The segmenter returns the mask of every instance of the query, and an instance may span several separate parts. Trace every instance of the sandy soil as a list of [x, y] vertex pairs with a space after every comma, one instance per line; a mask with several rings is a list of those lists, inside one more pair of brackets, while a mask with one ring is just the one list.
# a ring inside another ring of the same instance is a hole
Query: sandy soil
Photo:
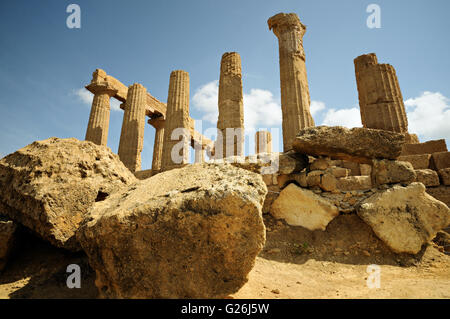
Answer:
[[[266, 215], [267, 237], [266, 246], [257, 259], [254, 268], [249, 275], [249, 281], [235, 294], [230, 297], [237, 298], [450, 298], [450, 256], [443, 254], [442, 248], [433, 243], [428, 244], [417, 256], [392, 253], [356, 215], [342, 215], [332, 221], [325, 232], [319, 231], [311, 232], [301, 227], [291, 227]], [[55, 248], [25, 232], [7, 267], [0, 276], [0, 298], [96, 298], [95, 273], [88, 265], [87, 258], [83, 253], [76, 254]], [[82, 272], [82, 289], [69, 289], [66, 285], [66, 266], [74, 263], [80, 265]], [[367, 266], [373, 264], [380, 265], [380, 288], [368, 288], [366, 281], [368, 277]]]

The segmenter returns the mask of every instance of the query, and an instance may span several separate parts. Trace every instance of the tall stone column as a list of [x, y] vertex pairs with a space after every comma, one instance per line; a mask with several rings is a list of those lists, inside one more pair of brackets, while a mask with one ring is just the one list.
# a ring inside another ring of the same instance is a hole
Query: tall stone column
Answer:
[[153, 172], [157, 172], [160, 171], [161, 167], [162, 154], [163, 148], [164, 134], [165, 120], [161, 117], [156, 117], [158, 118], [153, 118], [148, 121], [148, 123], [152, 125], [155, 129], [155, 136], [153, 152], [152, 169]]
[[110, 99], [116, 92], [116, 91], [107, 87], [101, 86], [96, 87], [91, 85], [91, 89], [95, 92], [94, 95], [91, 110], [87, 129], [85, 137], [85, 141], [90, 141], [98, 145], [106, 146], [107, 142], [109, 126], [110, 114]]
[[257, 131], [255, 134], [255, 150], [256, 154], [263, 153], [271, 153], [272, 151], [272, 140], [271, 133], [268, 131]]
[[292, 149], [292, 143], [296, 135], [303, 128], [314, 126], [314, 121], [310, 113], [310, 100], [305, 61], [305, 54], [302, 40], [303, 36], [306, 31], [306, 27], [301, 23], [297, 15], [293, 13], [280, 13], [268, 19], [268, 27], [277, 36], [279, 43], [280, 80], [281, 92], [282, 121], [283, 137], [283, 147], [285, 152]]
[[402, 95], [399, 85], [395, 70], [390, 64], [378, 64], [376, 54], [372, 53], [370, 54], [362, 55], [354, 59], [355, 71], [359, 100], [360, 110], [363, 127], [369, 128], [380, 129], [403, 133], [408, 133], [408, 123]]
[[141, 153], [143, 148], [143, 144], [145, 124], [145, 114], [147, 90], [140, 84], [136, 83], [128, 87], [127, 99], [125, 104], [125, 108], [119, 146], [118, 154], [125, 166], [133, 172], [140, 171], [141, 169]]
[[[169, 87], [167, 103], [166, 120], [164, 132], [164, 138], [161, 168], [164, 171], [183, 166], [189, 163], [190, 130], [189, 101], [189, 74], [181, 70], [176, 70], [171, 73]], [[172, 139], [172, 133], [175, 133], [174, 139]], [[171, 156], [173, 152], [174, 157]]]
[[240, 55], [236, 52], [228, 52], [222, 55], [221, 62], [218, 101], [219, 115], [218, 117], [217, 128], [222, 134], [218, 137], [216, 145], [216, 158], [223, 158], [229, 156], [241, 156], [244, 152], [244, 121], [243, 98], [241, 60]]

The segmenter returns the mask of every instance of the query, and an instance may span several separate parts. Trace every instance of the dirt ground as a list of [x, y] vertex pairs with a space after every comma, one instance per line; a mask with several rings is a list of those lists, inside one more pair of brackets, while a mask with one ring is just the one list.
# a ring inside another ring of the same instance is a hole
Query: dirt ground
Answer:
[[[428, 244], [417, 256], [392, 253], [356, 215], [342, 215], [334, 219], [328, 226], [326, 231], [309, 231], [301, 227], [292, 227], [265, 214], [267, 233], [266, 246], [257, 259], [254, 268], [249, 275], [249, 281], [231, 298], [426, 298], [450, 298], [450, 256], [444, 254], [442, 248], [433, 243]], [[24, 231], [19, 244], [7, 267], [0, 276], [0, 298], [96, 298], [95, 273], [88, 265], [87, 258], [83, 253], [74, 254], [54, 247]], [[82, 280], [81, 289], [69, 289], [66, 285], [67, 274], [66, 267], [70, 264], [78, 264], [81, 268]], [[369, 288], [366, 281], [369, 275], [366, 267], [373, 264], [378, 265], [380, 270], [380, 288]]]

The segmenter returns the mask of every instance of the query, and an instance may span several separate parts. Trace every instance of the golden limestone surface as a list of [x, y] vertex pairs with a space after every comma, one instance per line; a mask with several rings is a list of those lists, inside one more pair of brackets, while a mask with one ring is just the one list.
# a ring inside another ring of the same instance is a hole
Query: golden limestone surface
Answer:
[[355, 71], [359, 100], [361, 116], [363, 127], [368, 128], [381, 129], [395, 132], [404, 133], [408, 133], [408, 123], [402, 96], [395, 70], [390, 64], [378, 64], [377, 57], [373, 52], [369, 54], [362, 55], [354, 59]]
[[270, 132], [268, 131], [257, 131], [255, 134], [255, 152], [256, 154], [263, 153], [271, 153], [272, 151], [272, 137]]
[[[219, 115], [218, 117], [217, 128], [222, 134], [222, 138], [218, 138], [216, 146], [216, 158], [221, 158], [231, 156], [238, 156], [243, 155], [244, 139], [244, 121], [243, 98], [242, 76], [241, 65], [241, 59], [239, 54], [235, 52], [228, 52], [223, 54], [221, 61], [218, 101]], [[223, 148], [220, 150], [220, 145]]]
[[[189, 155], [188, 148], [190, 141], [184, 135], [188, 132], [192, 126], [191, 119], [189, 115], [189, 74], [181, 70], [176, 70], [171, 73], [168, 94], [166, 120], [164, 132], [164, 139], [162, 157], [161, 170], [165, 171], [174, 168], [183, 166], [189, 163]], [[181, 140], [184, 144], [179, 144]], [[172, 139], [172, 134], [174, 135]]]
[[310, 113], [310, 100], [305, 61], [305, 54], [302, 40], [303, 36], [306, 31], [306, 27], [301, 23], [297, 15], [293, 13], [280, 13], [268, 19], [268, 27], [277, 36], [279, 43], [280, 80], [281, 92], [282, 121], [283, 137], [283, 144], [285, 152], [292, 149], [292, 142], [299, 131], [304, 128], [315, 126], [314, 121]]
[[161, 117], [156, 117], [158, 118], [153, 118], [149, 120], [148, 119], [148, 123], [152, 125], [156, 130], [155, 132], [155, 136], [153, 152], [152, 169], [153, 173], [154, 173], [158, 172], [161, 168], [162, 153], [163, 149], [164, 133], [165, 122], [163, 118]]
[[145, 124], [145, 111], [146, 89], [140, 84], [135, 83], [129, 87], [126, 101], [120, 140], [118, 154], [125, 166], [133, 172], [140, 171], [141, 169], [141, 153], [143, 149], [143, 144]]

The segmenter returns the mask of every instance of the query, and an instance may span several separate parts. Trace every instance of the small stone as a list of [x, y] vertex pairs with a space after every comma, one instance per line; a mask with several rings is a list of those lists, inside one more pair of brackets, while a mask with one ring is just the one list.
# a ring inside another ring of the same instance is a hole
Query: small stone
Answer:
[[278, 289], [274, 289], [270, 291], [275, 294], [280, 294], [280, 290]]

